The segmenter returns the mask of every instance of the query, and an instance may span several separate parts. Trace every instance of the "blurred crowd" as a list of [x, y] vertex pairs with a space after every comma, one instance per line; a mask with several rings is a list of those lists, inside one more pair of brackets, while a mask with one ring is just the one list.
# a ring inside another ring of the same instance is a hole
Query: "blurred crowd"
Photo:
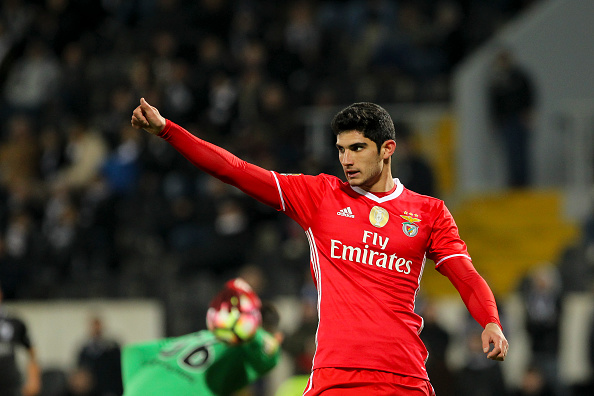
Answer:
[[5, 0], [0, 7], [0, 115], [5, 122], [0, 138], [0, 274], [7, 299], [112, 296], [165, 296], [179, 308], [179, 282], [197, 282], [204, 296], [192, 296], [198, 308], [209, 298], [217, 281], [247, 265], [266, 270], [270, 294], [295, 294], [303, 283], [308, 254], [303, 234], [292, 222], [194, 169], [165, 143], [130, 127], [131, 111], [143, 96], [169, 118], [248, 161], [283, 172], [325, 172], [330, 165], [308, 158], [300, 110], [306, 106], [329, 106], [365, 100], [387, 103], [447, 100], [449, 73], [463, 57], [531, 1], [295, 1], [288, 2], [204, 0]]

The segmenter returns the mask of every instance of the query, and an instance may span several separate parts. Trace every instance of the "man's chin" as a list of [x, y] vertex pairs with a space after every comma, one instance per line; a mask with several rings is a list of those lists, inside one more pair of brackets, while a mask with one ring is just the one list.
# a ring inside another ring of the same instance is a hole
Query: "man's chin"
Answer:
[[357, 186], [361, 185], [362, 181], [362, 180], [360, 177], [360, 173], [358, 173], [354, 175], [345, 174], [346, 179], [348, 183], [352, 186]]
[[362, 184], [361, 180], [360, 180], [356, 178], [348, 178], [347, 176], [347, 182], [348, 182], [350, 186], [355, 187], [360, 187]]

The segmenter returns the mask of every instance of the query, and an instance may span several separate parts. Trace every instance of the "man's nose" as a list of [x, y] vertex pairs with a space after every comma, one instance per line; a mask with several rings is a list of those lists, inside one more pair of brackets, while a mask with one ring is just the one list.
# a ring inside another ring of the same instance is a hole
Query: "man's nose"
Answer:
[[353, 163], [352, 158], [348, 151], [346, 151], [341, 155], [340, 162], [344, 165], [348, 165]]

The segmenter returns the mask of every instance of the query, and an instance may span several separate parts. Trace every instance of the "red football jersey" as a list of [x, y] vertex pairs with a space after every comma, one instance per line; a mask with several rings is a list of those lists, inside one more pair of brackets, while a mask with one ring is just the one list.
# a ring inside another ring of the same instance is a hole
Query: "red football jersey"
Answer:
[[269, 171], [239, 159], [227, 151], [200, 139], [168, 120], [167, 125], [160, 135], [195, 165], [209, 174], [237, 187], [259, 201], [283, 211], [300, 224], [305, 231], [310, 243], [312, 275], [316, 283], [320, 318], [317, 335], [318, 346], [313, 364], [314, 368], [326, 367], [368, 369], [380, 370], [427, 379], [425, 368], [427, 351], [419, 337], [423, 324], [422, 318], [414, 313], [414, 305], [426, 259], [432, 259], [441, 270], [453, 283], [473, 315], [483, 327], [490, 322], [499, 323], [495, 300], [489, 287], [471, 265], [465, 243], [460, 239], [456, 225], [443, 201], [407, 190], [396, 178], [394, 191], [375, 194], [353, 187], [334, 176], [285, 175]]
[[465, 243], [461, 240], [454, 220], [443, 201], [409, 191], [395, 178], [396, 188], [392, 193], [376, 195], [350, 185], [333, 176], [323, 174], [319, 176], [274, 174], [281, 199], [281, 210], [300, 224], [308, 237], [311, 253], [311, 269], [318, 293], [319, 324], [317, 334], [317, 348], [312, 368], [331, 367], [350, 367], [380, 370], [428, 379], [425, 367], [427, 351], [419, 336], [424, 322], [414, 311], [416, 297], [427, 257], [438, 265], [449, 257], [462, 256], [469, 257]]

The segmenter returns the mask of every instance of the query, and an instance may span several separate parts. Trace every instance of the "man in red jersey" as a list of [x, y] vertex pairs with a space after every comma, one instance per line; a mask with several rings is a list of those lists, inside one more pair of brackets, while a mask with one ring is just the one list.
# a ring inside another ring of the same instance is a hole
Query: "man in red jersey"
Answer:
[[318, 317], [317, 344], [311, 376], [303, 395], [413, 395], [426, 396], [434, 394], [425, 367], [428, 353], [419, 336], [424, 322], [413, 310], [426, 258], [433, 260], [438, 271], [448, 277], [460, 294], [470, 313], [483, 328], [482, 341], [487, 359], [504, 360], [509, 346], [500, 325], [496, 303], [490, 288], [473, 267], [464, 242], [460, 239], [455, 222], [443, 201], [408, 190], [391, 173], [391, 158], [396, 146], [393, 120], [383, 108], [373, 103], [356, 103], [340, 111], [332, 121], [339, 157], [347, 182], [330, 175], [286, 175], [264, 169], [244, 161], [221, 148], [198, 138], [158, 113], [157, 109], [142, 99], [132, 115], [132, 126], [162, 137], [197, 167], [211, 175], [238, 188], [261, 202], [284, 212], [303, 228], [310, 244], [311, 270], [318, 294]]

